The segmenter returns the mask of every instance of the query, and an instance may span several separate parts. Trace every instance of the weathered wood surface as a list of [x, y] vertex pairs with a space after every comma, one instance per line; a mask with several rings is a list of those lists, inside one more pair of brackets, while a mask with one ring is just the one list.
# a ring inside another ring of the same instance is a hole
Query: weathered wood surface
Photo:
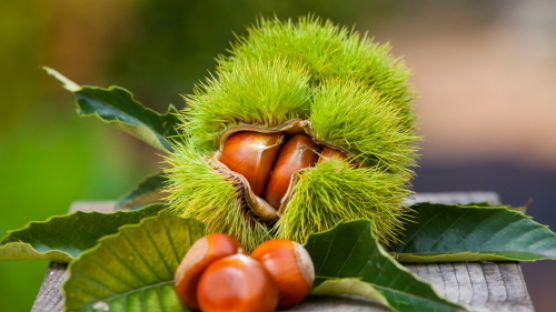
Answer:
[[[433, 285], [437, 292], [451, 300], [464, 305], [472, 311], [483, 312], [489, 311], [496, 312], [530, 312], [534, 310], [519, 264], [514, 262], [493, 263], [489, 262], [476, 262], [470, 263], [409, 264], [405, 265], [413, 272]], [[63, 310], [63, 300], [60, 289], [66, 277], [66, 264], [51, 263], [33, 306], [32, 312], [55, 312]], [[289, 311], [356, 312], [368, 311], [372, 312], [389, 310], [369, 300], [350, 297], [312, 297]], [[496, 193], [488, 192], [457, 192], [453, 193], [428, 193], [418, 194], [407, 201], [410, 203], [428, 201], [447, 203], [460, 203], [486, 201], [493, 203], [498, 203], [499, 199]], [[108, 212], [112, 210], [113, 202], [80, 202], [73, 204], [71, 210], [94, 210]]]

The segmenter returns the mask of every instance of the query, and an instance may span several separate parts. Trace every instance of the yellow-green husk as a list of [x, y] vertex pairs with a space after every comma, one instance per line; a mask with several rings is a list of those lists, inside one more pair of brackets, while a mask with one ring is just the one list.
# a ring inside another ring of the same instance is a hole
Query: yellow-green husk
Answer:
[[[405, 209], [402, 204], [404, 198], [410, 194], [409, 187], [416, 152], [412, 110], [410, 104], [412, 95], [407, 83], [408, 73], [401, 63], [389, 55], [389, 46], [377, 44], [356, 32], [313, 17], [306, 17], [296, 21], [262, 20], [234, 44], [228, 55], [219, 57], [216, 72], [196, 87], [193, 95], [186, 97], [187, 106], [181, 114], [183, 138], [167, 160], [170, 165], [167, 171], [169, 177], [168, 198], [175, 209], [181, 211], [184, 216], [197, 218], [205, 223], [210, 232], [225, 232], [237, 237], [248, 250], [264, 240], [273, 237], [292, 239], [304, 243], [310, 233], [330, 228], [339, 222], [359, 218], [369, 218], [374, 224], [375, 235], [385, 244], [394, 241], [403, 224]], [[231, 127], [242, 125], [252, 125], [271, 128], [281, 125], [292, 119], [303, 119], [311, 121], [312, 133], [316, 139], [336, 146], [349, 152], [354, 166], [342, 161], [329, 161], [298, 172], [298, 181], [279, 221], [273, 225], [256, 220], [242, 203], [237, 186], [225, 176], [211, 167], [209, 159], [219, 148], [220, 133]]]

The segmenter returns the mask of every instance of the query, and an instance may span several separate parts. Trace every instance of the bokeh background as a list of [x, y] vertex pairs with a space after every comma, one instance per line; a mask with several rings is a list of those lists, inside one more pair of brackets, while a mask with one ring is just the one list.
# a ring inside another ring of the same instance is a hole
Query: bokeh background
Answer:
[[[493, 190], [499, 192], [504, 202], [513, 205], [530, 205], [529, 214], [556, 230], [556, 1], [552, 0], [435, 0], [422, 1], [316, 0], [309, 1], [203, 0], [48, 0], [1, 0], [0, 9], [0, 235], [29, 221], [65, 213], [71, 201], [114, 199], [126, 191], [141, 177], [155, 170], [159, 159], [154, 151], [133, 139], [91, 119], [79, 119], [73, 112], [72, 97], [40, 69], [43, 64], [53, 67], [80, 83], [105, 86], [115, 84], [130, 88], [143, 103], [160, 110], [170, 103], [183, 106], [179, 95], [190, 92], [193, 84], [214, 68], [214, 56], [225, 51], [234, 33], [240, 34], [260, 16], [296, 17], [311, 12], [369, 33], [380, 41], [391, 41], [395, 55], [403, 56], [414, 74], [412, 81], [419, 94], [415, 102], [420, 132], [426, 139], [422, 144], [421, 166], [414, 184], [417, 191]], [[0, 311], [29, 311], [47, 266], [44, 262], [0, 262]], [[525, 278], [538, 311], [554, 311], [556, 287], [556, 263], [524, 264]]]

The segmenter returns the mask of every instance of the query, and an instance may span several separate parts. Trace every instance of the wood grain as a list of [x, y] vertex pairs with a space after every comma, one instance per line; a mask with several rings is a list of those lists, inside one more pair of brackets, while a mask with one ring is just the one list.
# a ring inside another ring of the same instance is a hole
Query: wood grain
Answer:
[[[476, 262], [472, 263], [407, 264], [405, 266], [423, 279], [431, 283], [438, 293], [451, 300], [466, 306], [472, 311], [483, 312], [530, 312], [534, 310], [530, 297], [527, 290], [519, 264], [514, 262]], [[336, 297], [319, 297], [313, 296], [289, 311], [355, 312], [366, 311], [372, 312], [388, 310], [372, 301], [348, 296]], [[57, 312], [63, 310], [63, 300], [60, 288], [66, 277], [66, 264], [51, 263], [32, 308], [32, 312]], [[411, 203], [429, 201], [444, 203], [461, 203], [487, 201], [493, 203], [498, 203], [499, 199], [496, 193], [488, 192], [457, 192], [453, 193], [430, 193], [416, 194], [406, 202]], [[113, 202], [77, 202], [70, 207], [72, 211], [79, 210], [86, 211], [93, 210], [108, 212], [112, 210]]]
[[60, 292], [60, 288], [66, 277], [66, 272], [67, 264], [54, 262], [49, 265], [48, 270], [42, 283], [41, 287], [33, 305], [32, 310], [33, 312], [38, 311], [42, 312], [57, 311], [63, 311], [63, 298]]

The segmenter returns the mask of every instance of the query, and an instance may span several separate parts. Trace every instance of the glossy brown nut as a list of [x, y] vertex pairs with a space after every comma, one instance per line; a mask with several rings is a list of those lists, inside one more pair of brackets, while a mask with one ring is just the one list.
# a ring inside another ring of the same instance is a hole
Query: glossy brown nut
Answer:
[[275, 207], [280, 207], [281, 200], [287, 191], [294, 173], [302, 169], [314, 165], [317, 160], [318, 156], [316, 152], [317, 146], [308, 135], [299, 134], [291, 137], [283, 146], [279, 153], [264, 194], [264, 199], [271, 205]]
[[224, 144], [220, 160], [223, 163], [231, 170], [241, 174], [247, 179], [253, 191], [256, 195], [261, 195], [263, 191], [273, 165], [280, 149], [280, 146], [284, 137], [284, 133], [263, 133], [248, 131], [241, 131], [230, 136]]
[[279, 295], [279, 299], [278, 308], [284, 308], [294, 306], [303, 300], [310, 292], [315, 276], [313, 263], [308, 253], [303, 246], [293, 241], [280, 239], [273, 239], [265, 242], [258, 246], [252, 253], [252, 257], [260, 262], [270, 273], [273, 277], [278, 287]]
[[197, 291], [197, 297], [201, 310], [205, 312], [220, 312], [224, 311], [233, 312], [261, 312], [274, 311], [277, 305], [278, 299], [278, 292], [277, 287], [269, 272], [256, 260], [248, 256], [241, 254], [237, 254], [219, 260], [212, 263], [205, 271], [200, 279]]
[[319, 163], [332, 159], [344, 160], [346, 159], [346, 155], [341, 151], [333, 148], [328, 147], [324, 147], [319, 154], [320, 154], [319, 161]]
[[203, 237], [196, 241], [187, 252], [179, 266], [175, 274], [175, 280], [176, 292], [181, 302], [190, 308], [195, 309], [199, 308], [196, 295], [199, 280], [202, 274], [210, 264], [217, 260], [237, 253], [238, 249], [240, 245], [238, 241], [232, 237], [228, 235], [220, 233], [214, 233]]

